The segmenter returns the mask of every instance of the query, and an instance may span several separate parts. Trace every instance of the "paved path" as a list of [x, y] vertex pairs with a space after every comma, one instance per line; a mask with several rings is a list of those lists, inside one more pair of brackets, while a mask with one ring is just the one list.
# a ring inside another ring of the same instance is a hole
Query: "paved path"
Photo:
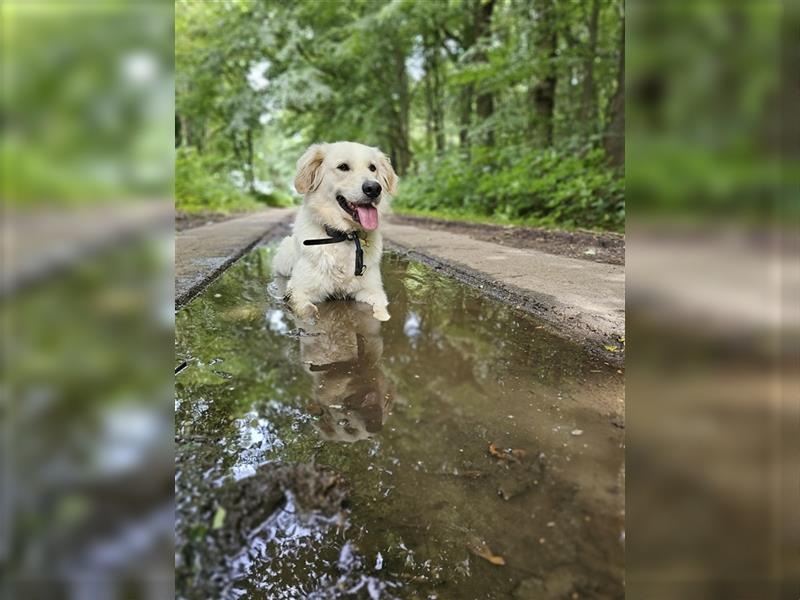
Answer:
[[275, 209], [259, 213], [183, 231], [176, 234], [175, 241], [175, 308], [182, 306], [198, 293], [221, 272], [266, 236], [278, 229], [282, 222], [291, 217], [294, 209]]
[[[556, 331], [595, 350], [599, 350], [616, 363], [623, 357], [603, 351], [603, 346], [614, 344], [624, 333], [624, 267], [558, 256], [532, 249], [517, 249], [473, 239], [463, 234], [430, 230], [415, 226], [387, 223], [383, 227], [387, 245], [481, 289], [484, 293], [519, 307], [533, 314]], [[263, 239], [284, 235], [286, 222], [293, 213], [292, 209], [277, 209], [180, 232], [176, 236], [176, 307], [185, 304], [230, 264]]]
[[121, 203], [99, 204], [69, 209], [54, 207], [15, 211], [9, 210], [3, 216], [0, 237], [0, 254], [2, 261], [0, 272], [0, 296], [4, 296], [36, 283], [125, 242], [152, 236], [169, 236], [173, 228], [173, 203], [168, 199]]
[[412, 257], [433, 265], [458, 278], [481, 287], [485, 293], [520, 306], [558, 330], [577, 340], [602, 347], [613, 343], [624, 334], [625, 314], [625, 283], [623, 266], [597, 263], [549, 254], [533, 249], [516, 249], [473, 239], [465, 235], [389, 223], [384, 228], [385, 237], [390, 244], [406, 252]]

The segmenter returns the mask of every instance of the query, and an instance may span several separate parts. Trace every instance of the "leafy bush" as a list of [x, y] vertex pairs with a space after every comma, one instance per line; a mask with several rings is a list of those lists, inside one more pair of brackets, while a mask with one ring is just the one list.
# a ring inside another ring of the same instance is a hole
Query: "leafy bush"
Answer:
[[269, 206], [286, 206], [292, 204], [291, 196], [284, 192], [278, 191], [269, 194], [257, 193], [250, 194], [236, 185], [227, 169], [220, 166], [226, 163], [221, 157], [212, 155], [201, 155], [192, 147], [178, 148], [176, 155], [176, 179], [175, 190], [177, 210], [188, 212], [207, 211], [227, 213], [232, 212], [256, 210]]
[[554, 149], [536, 150], [509, 147], [503, 149], [474, 148], [469, 158], [457, 152], [422, 160], [417, 174], [405, 177], [395, 204], [400, 213], [406, 208], [412, 211], [485, 218], [500, 221], [572, 228], [578, 227], [621, 231], [624, 225], [624, 185], [622, 176], [608, 167], [602, 150], [594, 149], [583, 153], [560, 151]]

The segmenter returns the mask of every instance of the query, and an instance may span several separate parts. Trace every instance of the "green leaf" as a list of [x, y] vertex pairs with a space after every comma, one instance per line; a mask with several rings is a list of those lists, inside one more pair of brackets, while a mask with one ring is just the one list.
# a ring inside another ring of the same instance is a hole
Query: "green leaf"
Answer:
[[217, 508], [217, 509], [214, 515], [212, 523], [212, 529], [217, 530], [221, 528], [224, 522], [226, 514], [226, 510], [221, 506]]

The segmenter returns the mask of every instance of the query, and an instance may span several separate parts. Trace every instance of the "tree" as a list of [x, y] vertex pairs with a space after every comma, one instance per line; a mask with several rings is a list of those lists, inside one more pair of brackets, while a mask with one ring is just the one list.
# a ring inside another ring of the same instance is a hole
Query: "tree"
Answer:
[[[492, 15], [495, 7], [495, 0], [482, 0], [474, 4], [474, 29], [475, 37], [479, 40], [480, 45], [475, 53], [475, 63], [487, 63], [487, 52], [485, 48], [489, 43], [491, 32]], [[476, 113], [481, 123], [485, 126], [494, 113], [494, 98], [490, 87], [484, 85], [476, 100]], [[484, 144], [490, 146], [494, 146], [494, 135], [490, 125], [488, 126], [482, 140]]]
[[597, 121], [598, 105], [594, 66], [597, 56], [597, 50], [599, 30], [600, 0], [592, 0], [587, 27], [588, 31], [588, 40], [585, 51], [584, 68], [584, 76], [581, 105], [581, 119], [590, 135], [594, 134], [598, 125]]
[[625, 120], [624, 116], [625, 112], [625, 27], [623, 21], [620, 27], [620, 36], [617, 73], [615, 90], [608, 107], [608, 123], [605, 134], [604, 146], [610, 162], [614, 167], [621, 168], [625, 161], [625, 143], [624, 136]]
[[426, 105], [426, 126], [428, 134], [428, 145], [435, 147], [437, 154], [441, 154], [445, 149], [444, 118], [444, 111], [442, 95], [442, 71], [441, 67], [443, 42], [441, 30], [436, 22], [434, 26], [427, 28], [423, 36], [425, 69], [425, 76], [423, 81]]
[[[265, 183], [289, 191], [294, 158], [311, 142], [351, 139], [382, 148], [404, 180], [399, 201], [462, 212], [533, 218], [566, 224], [595, 222], [619, 202], [619, 174], [602, 156], [605, 150], [613, 164], [621, 164], [618, 143], [624, 135], [624, 55], [621, 0], [578, 0], [564, 4], [551, 0], [475, 0], [427, 2], [408, 0], [355, 0], [351, 2], [221, 0], [214, 2], [176, 1], [176, 140], [182, 159], [178, 178], [210, 168], [218, 179], [231, 181], [255, 198]], [[614, 207], [616, 224], [623, 213]], [[525, 162], [538, 165], [534, 174]], [[547, 175], [561, 164], [565, 169]]]
[[541, 65], [538, 82], [530, 87], [530, 95], [533, 106], [531, 113], [531, 133], [537, 136], [537, 140], [540, 145], [552, 146], [554, 141], [554, 122], [557, 81], [556, 66], [558, 38], [558, 31], [555, 6], [553, 0], [536, 0], [536, 28], [538, 41], [537, 48]]

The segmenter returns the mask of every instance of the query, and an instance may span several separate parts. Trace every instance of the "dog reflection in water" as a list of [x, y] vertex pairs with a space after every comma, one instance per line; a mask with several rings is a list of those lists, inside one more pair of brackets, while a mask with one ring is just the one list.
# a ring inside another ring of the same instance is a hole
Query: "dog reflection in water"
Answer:
[[303, 322], [307, 333], [300, 338], [302, 361], [313, 379], [314, 401], [309, 411], [318, 416], [317, 426], [323, 438], [330, 441], [353, 442], [369, 438], [381, 431], [393, 404], [393, 392], [380, 366], [383, 349], [383, 343], [380, 333], [381, 322], [375, 319], [369, 304], [341, 301], [331, 301], [319, 305], [319, 317], [313, 323]]

